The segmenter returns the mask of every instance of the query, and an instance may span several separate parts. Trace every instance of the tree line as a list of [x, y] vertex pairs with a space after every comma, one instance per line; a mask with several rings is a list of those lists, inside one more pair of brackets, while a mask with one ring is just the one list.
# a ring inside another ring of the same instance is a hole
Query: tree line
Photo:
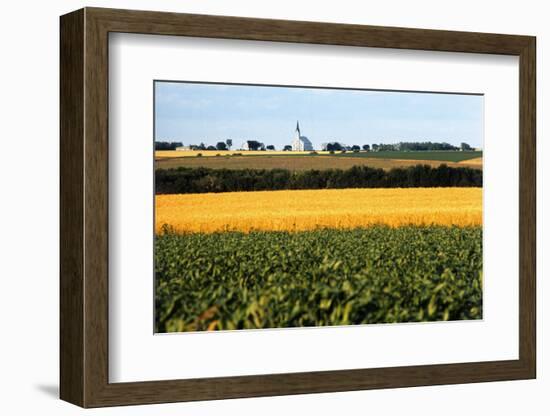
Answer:
[[378, 144], [380, 145], [373, 144], [373, 149], [380, 151], [456, 151], [460, 150], [464, 151], [473, 150], [471, 146], [463, 141], [459, 146], [455, 146], [445, 142], [427, 142], [400, 142], [396, 144]]
[[[350, 151], [359, 152], [361, 149], [365, 151], [447, 151], [470, 151], [474, 149], [468, 144], [463, 142], [458, 147], [445, 142], [401, 142], [393, 144], [366, 144], [362, 146], [357, 145], [349, 146], [336, 142], [324, 143], [321, 149], [327, 151]], [[217, 151], [230, 150], [234, 142], [230, 139], [226, 140], [217, 142], [216, 145], [208, 145], [202, 142], [197, 145], [193, 144], [188, 146], [190, 150], [208, 150]], [[174, 150], [178, 147], [184, 146], [181, 142], [177, 142], [155, 141], [155, 150]], [[247, 140], [248, 150], [275, 150], [275, 146], [271, 145], [266, 145], [256, 140]], [[285, 145], [282, 150], [287, 151], [293, 150], [291, 145]]]
[[159, 141], [155, 141], [155, 150], [163, 151], [166, 150], [174, 150], [178, 147], [180, 147], [184, 145], [180, 142], [173, 142]]
[[305, 189], [369, 188], [422, 187], [482, 187], [482, 170], [465, 167], [450, 167], [443, 164], [437, 167], [432, 167], [428, 165], [419, 165], [402, 168], [393, 168], [389, 170], [380, 169], [363, 166], [355, 166], [346, 170], [337, 169], [319, 170], [293, 171], [282, 169], [241, 169], [237, 170], [181, 167], [173, 169], [158, 169], [155, 173], [155, 188], [156, 194], [171, 194], [194, 193], [247, 191]]
[[350, 151], [359, 152], [361, 149], [365, 151], [416, 151], [456, 151], [460, 150], [465, 151], [470, 151], [474, 149], [467, 143], [463, 142], [458, 147], [445, 142], [402, 142], [391, 144], [377, 143], [370, 145], [365, 143], [363, 146], [355, 145], [349, 146], [336, 142], [324, 143], [321, 150], [330, 151]]

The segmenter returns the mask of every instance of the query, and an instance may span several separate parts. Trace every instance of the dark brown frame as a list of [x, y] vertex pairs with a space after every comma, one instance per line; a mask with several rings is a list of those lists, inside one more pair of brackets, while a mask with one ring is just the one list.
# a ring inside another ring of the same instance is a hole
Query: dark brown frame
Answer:
[[[536, 93], [535, 88], [536, 38], [528, 36], [459, 32], [247, 18], [91, 8], [86, 8], [61, 16], [60, 63], [61, 69], [60, 112], [61, 160], [60, 194], [60, 398], [83, 407], [92, 407], [327, 392], [536, 378], [535, 230], [536, 213], [535, 124]], [[108, 59], [108, 32], [117, 32], [357, 46], [512, 55], [519, 56], [520, 68], [520, 144], [520, 194], [519, 341], [519, 360], [279, 374], [124, 383], [109, 383], [108, 375]]]

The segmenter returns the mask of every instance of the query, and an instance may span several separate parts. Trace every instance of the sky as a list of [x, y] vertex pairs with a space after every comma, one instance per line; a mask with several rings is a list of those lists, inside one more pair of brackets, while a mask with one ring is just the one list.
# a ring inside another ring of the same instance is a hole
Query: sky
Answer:
[[465, 142], [474, 147], [482, 147], [483, 137], [483, 95], [446, 94], [365, 90], [354, 90], [296, 87], [262, 86], [198, 83], [155, 81], [155, 141], [179, 141], [186, 145], [203, 143], [214, 146], [218, 141], [233, 140], [233, 148], [238, 148], [245, 140], [256, 140], [280, 149], [292, 141], [298, 120], [302, 135], [308, 137], [315, 149], [320, 149], [323, 142], [337, 141], [349, 145], [357, 145], [414, 141], [446, 142], [455, 145]]

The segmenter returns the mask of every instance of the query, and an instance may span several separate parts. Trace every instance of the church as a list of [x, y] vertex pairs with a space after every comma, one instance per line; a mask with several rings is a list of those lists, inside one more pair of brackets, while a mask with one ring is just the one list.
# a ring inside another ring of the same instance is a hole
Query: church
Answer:
[[314, 150], [312, 144], [308, 138], [304, 136], [301, 135], [300, 128], [298, 120], [297, 122], [295, 132], [295, 136], [291, 144], [293, 152], [294, 151], [312, 151]]

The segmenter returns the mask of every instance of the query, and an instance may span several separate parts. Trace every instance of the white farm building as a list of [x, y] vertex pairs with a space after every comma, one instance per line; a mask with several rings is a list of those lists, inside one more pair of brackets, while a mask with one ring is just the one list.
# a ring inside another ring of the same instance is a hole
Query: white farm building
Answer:
[[312, 151], [314, 150], [312, 144], [309, 139], [305, 136], [302, 136], [300, 130], [299, 123], [297, 120], [297, 123], [295, 131], [295, 136], [291, 144], [293, 152], [294, 151]]

